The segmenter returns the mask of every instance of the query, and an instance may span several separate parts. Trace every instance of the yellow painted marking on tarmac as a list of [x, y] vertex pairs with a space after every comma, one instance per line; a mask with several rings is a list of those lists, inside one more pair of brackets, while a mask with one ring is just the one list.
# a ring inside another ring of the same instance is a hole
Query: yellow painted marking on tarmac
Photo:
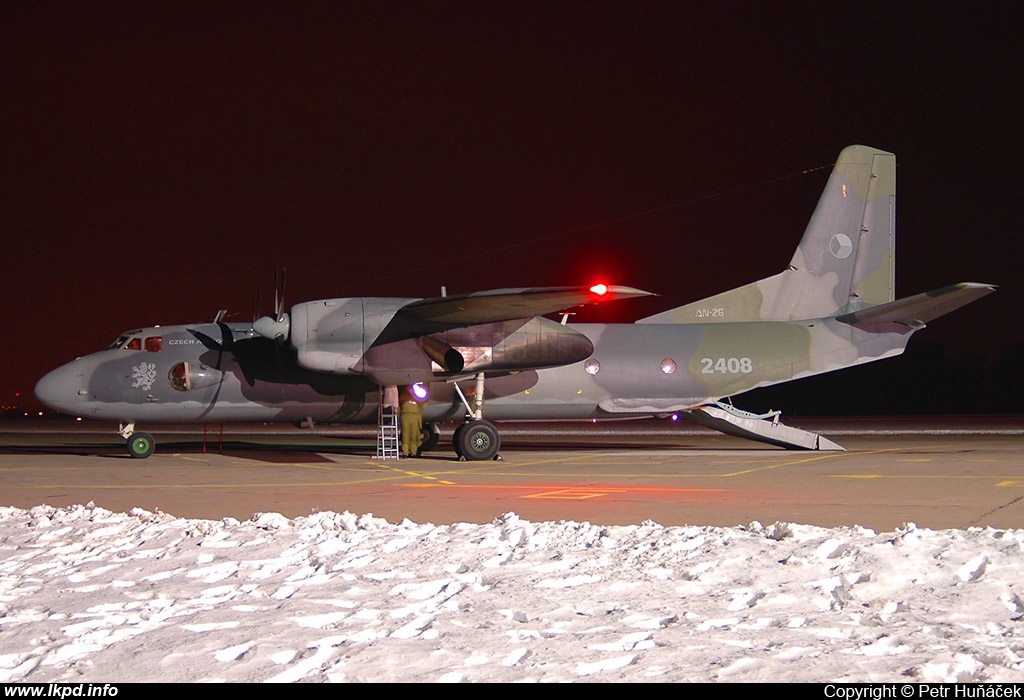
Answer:
[[818, 453], [811, 456], [786, 460], [719, 474], [674, 472], [662, 475], [644, 473], [645, 477], [665, 476], [679, 478], [730, 478], [747, 475], [759, 472], [777, 469], [826, 460], [848, 457], [855, 455], [878, 454], [897, 451], [901, 448], [888, 448], [854, 453], [848, 452], [834, 452]]
[[529, 499], [574, 500], [586, 500], [606, 496], [612, 493], [624, 493], [625, 489], [602, 489], [580, 488], [567, 488], [522, 496], [522, 498]]
[[[487, 462], [485, 466], [470, 468], [455, 468], [438, 473], [459, 476], [478, 474], [485, 472], [495, 476], [524, 476], [529, 474], [517, 470], [527, 467], [535, 467], [549, 465], [568, 466], [575, 462], [592, 461], [598, 453], [575, 453], [568, 456], [518, 461], [513, 464], [506, 462]], [[741, 476], [762, 471], [846, 456], [852, 454], [843, 452], [829, 452], [808, 457], [763, 465], [733, 472], [717, 474], [701, 473], [694, 474], [677, 471], [661, 474], [644, 472], [643, 477], [688, 478], [724, 478]], [[580, 472], [554, 472], [546, 471], [542, 474], [546, 477], [580, 477]], [[602, 474], [604, 478], [623, 477], [636, 477], [637, 473], [630, 472], [623, 474]], [[872, 452], [888, 452], [894, 450], [886, 449]], [[465, 461], [456, 464], [465, 465]]]
[[[537, 458], [533, 459], [521, 460], [517, 459], [514, 464], [515, 467], [526, 467], [553, 464], [558, 464], [576, 461], [583, 459], [592, 458], [594, 453], [575, 453], [559, 457]], [[509, 466], [509, 464], [504, 462], [495, 462], [491, 464], [491, 469], [503, 466]]]
[[351, 471], [355, 469], [351, 466], [344, 466], [336, 462], [331, 462], [330, 464], [298, 462], [270, 462], [258, 460], [233, 460], [224, 465], [215, 465], [206, 460], [194, 459], [199, 465], [208, 467], [212, 469], [225, 468], [298, 468], [334, 472]]
[[997, 483], [996, 486], [1001, 487], [1007, 487], [1014, 486], [1018, 487], [1020, 486], [1024, 486], [1024, 481], [1020, 480], [1008, 480]]
[[[455, 477], [464, 476], [471, 477], [475, 476], [482, 477], [492, 476], [496, 477], [545, 478], [578, 478], [590, 476], [597, 476], [608, 479], [641, 477], [645, 479], [651, 478], [666, 479], [718, 479], [742, 476], [761, 471], [761, 469], [753, 469], [729, 473], [698, 473], [678, 471], [664, 472], [645, 471], [635, 472], [602, 472], [598, 473], [591, 471], [544, 471], [512, 469], [507, 469], [502, 471], [488, 471], [484, 473], [473, 471], [462, 471], [440, 472]], [[774, 468], [796, 464], [801, 462], [794, 462], [765, 468]], [[518, 464], [514, 467], [523, 466]]]
[[[106, 490], [150, 490], [173, 489], [262, 489], [326, 487], [343, 487], [391, 481], [402, 477], [402, 475], [396, 475], [390, 478], [355, 481], [346, 481], [282, 482], [248, 483], [190, 483], [150, 484], [90, 485], [89, 489]], [[38, 489], [71, 488], [68, 484], [9, 485], [5, 484], [4, 488]]]
[[[451, 468], [438, 470], [432, 473], [437, 475], [458, 476], [488, 475], [505, 476], [521, 476], [528, 475], [514, 471], [498, 471], [511, 468], [516, 469], [524, 467], [541, 466], [548, 464], [562, 463], [577, 459], [576, 455], [567, 457], [532, 460], [523, 462], [517, 461], [513, 464], [505, 461], [453, 462]], [[544, 476], [567, 476], [579, 474], [558, 474], [550, 472], [544, 472]], [[471, 463], [479, 466], [469, 467]]]
[[374, 462], [373, 464], [385, 470], [406, 476], [423, 479], [437, 481], [446, 484], [452, 484], [453, 482], [446, 481], [435, 476], [414, 471], [393, 467], [382, 462]]
[[[410, 477], [431, 479], [432, 477], [401, 470], [392, 470], [395, 472], [383, 476], [379, 475], [364, 479], [311, 481], [302, 482], [288, 481], [270, 481], [238, 483], [213, 482], [205, 483], [194, 482], [185, 483], [147, 484], [142, 483], [124, 484], [93, 484], [89, 488], [97, 489], [118, 490], [207, 489], [244, 489], [332, 487], [347, 487], [371, 484], [380, 484], [392, 482]], [[71, 488], [69, 484], [53, 483], [22, 485], [5, 482], [4, 489], [42, 489]], [[452, 483], [434, 479], [445, 485]], [[300, 465], [276, 465], [280, 466], [302, 466]], [[344, 469], [337, 469], [333, 471], [344, 471]]]
[[335, 462], [329, 463], [331, 464], [295, 462], [296, 463], [286, 463], [278, 466], [287, 466], [326, 471], [338, 471], [342, 470], [341, 465]]
[[740, 476], [765, 471], [814, 462], [851, 456], [853, 454], [872, 454], [896, 451], [893, 449], [886, 449], [867, 452], [856, 453], [842, 452], [830, 452], [804, 458], [790, 460], [768, 465], [741, 470], [720, 475], [724, 477], [731, 477]]
[[[854, 455], [876, 454], [896, 451], [900, 448], [889, 448], [878, 450], [854, 453], [846, 452], [836, 452], [818, 453], [810, 456], [775, 462], [773, 458], [764, 458], [772, 461], [770, 463], [730, 472], [715, 474], [703, 473], [688, 473], [677, 470], [667, 474], [654, 474], [645, 472], [644, 477], [703, 478], [728, 478], [747, 475], [758, 472], [777, 469], [819, 461], [847, 457]], [[586, 458], [588, 455], [581, 455], [553, 461], [573, 461]], [[545, 476], [557, 476], [546, 472]], [[628, 474], [625, 476], [637, 476], [634, 474]], [[738, 456], [735, 461], [741, 461]], [[518, 462], [515, 466], [521, 466]], [[567, 474], [559, 476], [570, 476]]]
[[[988, 475], [984, 474], [974, 475], [945, 475], [923, 474], [873, 474], [869, 475], [857, 474], [832, 474], [830, 475], [821, 475], [830, 478], [857, 479], [917, 479], [940, 480], [989, 480], [1003, 478], [997, 475]], [[1019, 484], [1024, 485], [1024, 480]]]
[[[567, 487], [562, 490], [582, 491], [590, 489], [595, 491], [599, 490], [608, 493], [632, 493], [655, 492], [680, 493], [706, 493], [725, 492], [729, 489], [717, 488], [654, 487], [610, 487], [606, 488], [592, 487]], [[407, 488], [438, 488], [442, 486], [459, 489], [531, 490], [539, 489], [538, 485], [520, 484], [443, 484], [421, 483], [406, 483], [397, 485]]]
[[[420, 472], [391, 467], [378, 460], [369, 461], [365, 464], [407, 474], [415, 478], [437, 479], [441, 476], [455, 477], [476, 475], [509, 476], [526, 476], [519, 469], [551, 465], [570, 466], [581, 461], [592, 462], [603, 457], [613, 460], [619, 460], [620, 456], [609, 456], [605, 453], [589, 451], [568, 454], [555, 457], [547, 457], [524, 460], [516, 459], [514, 465], [504, 461], [489, 461], [477, 463], [477, 466], [467, 467], [468, 462], [454, 462], [452, 468], [434, 471], [434, 476]], [[687, 478], [729, 478], [747, 475], [758, 472], [848, 456], [853, 453], [843, 452], [829, 452], [777, 462], [771, 457], [757, 458], [768, 463], [731, 472], [712, 474], [702, 472], [694, 474], [677, 471], [661, 474], [644, 473], [644, 477]], [[556, 472], [544, 471], [544, 477], [563, 477], [580, 476], [579, 472]], [[288, 465], [318, 469], [335, 470], [341, 465], [317, 465], [295, 464]], [[624, 474], [602, 475], [606, 477], [636, 477], [635, 473], [629, 472]], [[866, 452], [872, 454], [895, 451], [900, 448], [892, 448]], [[737, 455], [736, 460], [749, 464], [749, 460]], [[653, 455], [654, 459], [647, 461], [658, 461], [657, 455]]]

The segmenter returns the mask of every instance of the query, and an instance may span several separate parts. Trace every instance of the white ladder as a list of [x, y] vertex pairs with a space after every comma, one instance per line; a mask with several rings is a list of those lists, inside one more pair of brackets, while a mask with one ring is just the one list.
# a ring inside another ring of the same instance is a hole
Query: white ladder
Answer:
[[397, 412], [385, 413], [382, 405], [379, 409], [379, 427], [377, 443], [377, 450], [375, 458], [383, 460], [400, 458], [399, 429]]

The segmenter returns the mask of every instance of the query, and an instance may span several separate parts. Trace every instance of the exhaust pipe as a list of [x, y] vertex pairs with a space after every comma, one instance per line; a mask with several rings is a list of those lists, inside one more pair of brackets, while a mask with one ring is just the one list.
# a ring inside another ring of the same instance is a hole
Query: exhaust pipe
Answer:
[[462, 354], [446, 343], [434, 337], [428, 336], [421, 336], [419, 339], [419, 344], [427, 355], [435, 362], [448, 372], [457, 373], [462, 371], [465, 365], [465, 360]]

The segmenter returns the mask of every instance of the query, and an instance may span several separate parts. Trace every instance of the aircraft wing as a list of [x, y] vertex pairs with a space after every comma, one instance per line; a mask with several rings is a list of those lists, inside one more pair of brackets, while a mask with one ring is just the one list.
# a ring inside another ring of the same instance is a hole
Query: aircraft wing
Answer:
[[877, 328], [897, 324], [916, 330], [932, 320], [957, 309], [995, 291], [997, 286], [981, 283], [960, 283], [954, 285], [871, 307], [858, 311], [837, 316], [838, 321], [860, 327]]
[[593, 287], [551, 287], [500, 289], [462, 295], [431, 298], [410, 303], [400, 309], [399, 314], [407, 318], [434, 323], [464, 326], [505, 321], [543, 315], [586, 304], [605, 302], [652, 295], [652, 293], [630, 287], [597, 285]]

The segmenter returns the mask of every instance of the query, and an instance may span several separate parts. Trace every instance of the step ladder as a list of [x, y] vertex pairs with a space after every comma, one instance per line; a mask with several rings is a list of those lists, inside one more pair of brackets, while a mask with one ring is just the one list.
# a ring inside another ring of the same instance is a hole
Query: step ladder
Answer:
[[398, 415], [396, 411], [386, 412], [382, 406], [379, 410], [379, 428], [377, 442], [377, 450], [375, 458], [383, 460], [392, 459], [400, 459], [400, 441]]

